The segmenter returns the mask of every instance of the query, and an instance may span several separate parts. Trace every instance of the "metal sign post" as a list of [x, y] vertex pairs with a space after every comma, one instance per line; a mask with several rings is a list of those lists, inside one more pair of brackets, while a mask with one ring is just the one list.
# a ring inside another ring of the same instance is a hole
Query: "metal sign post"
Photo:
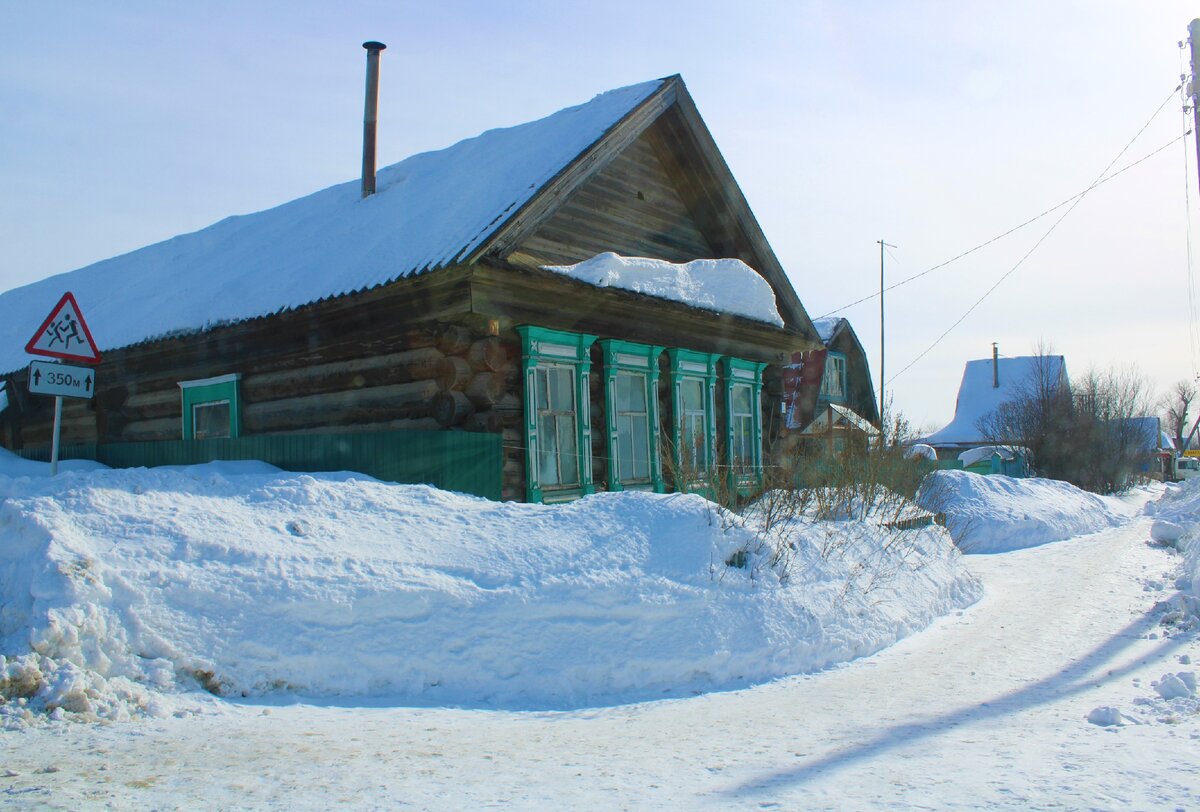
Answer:
[[55, 403], [53, 429], [51, 450], [50, 471], [50, 477], [56, 476], [58, 468], [58, 463], [60, 443], [60, 437], [62, 410], [62, 396], [55, 396]]

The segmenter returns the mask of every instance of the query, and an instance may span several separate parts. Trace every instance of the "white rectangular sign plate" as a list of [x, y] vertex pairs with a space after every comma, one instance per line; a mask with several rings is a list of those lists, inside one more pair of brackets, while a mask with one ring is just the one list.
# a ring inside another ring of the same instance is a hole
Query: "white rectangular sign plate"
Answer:
[[88, 399], [93, 397], [95, 387], [96, 373], [94, 368], [41, 361], [32, 361], [29, 370], [29, 389], [30, 393]]

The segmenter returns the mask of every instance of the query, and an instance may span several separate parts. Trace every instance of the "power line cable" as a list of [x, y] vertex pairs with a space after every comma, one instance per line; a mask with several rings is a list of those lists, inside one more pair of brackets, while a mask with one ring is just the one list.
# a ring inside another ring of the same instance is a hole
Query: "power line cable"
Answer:
[[[1007, 271], [952, 324], [931, 344], [889, 380], [888, 385], [913, 366], [932, 350], [961, 323], [1033, 254], [1067, 216], [1072, 212], [1088, 193], [1106, 179], [1107, 174], [1117, 162], [1150, 125], [1183, 84], [1173, 90], [1170, 94], [1140, 129], [1099, 174], [1094, 182], [1080, 194], [1076, 196], [1067, 209], [1017, 262]], [[1126, 168], [1130, 168], [1163, 150], [1181, 138], [1185, 138], [1187, 133]], [[1114, 173], [1113, 177], [1121, 173]]]
[[[1087, 188], [1017, 225], [967, 250], [925, 270], [894, 283], [884, 288], [884, 293], [894, 290], [968, 256], [1026, 227], [1062, 208], [1077, 201], [1094, 189], [1112, 180], [1168, 148], [1188, 134], [1171, 141], [1110, 175], [1103, 174]], [[1183, 84], [1173, 90], [1141, 129], [1104, 171], [1107, 172], [1149, 126]], [[878, 297], [881, 293], [877, 291], [833, 310], [817, 318], [825, 318]]]

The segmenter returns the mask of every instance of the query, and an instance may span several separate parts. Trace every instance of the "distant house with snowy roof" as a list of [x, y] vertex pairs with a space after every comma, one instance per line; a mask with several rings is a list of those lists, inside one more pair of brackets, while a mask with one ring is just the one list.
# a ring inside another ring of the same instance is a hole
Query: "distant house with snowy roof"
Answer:
[[879, 435], [880, 416], [865, 350], [847, 319], [840, 317], [814, 319], [813, 324], [822, 343], [821, 348], [795, 354], [783, 371], [786, 424], [789, 430], [799, 430], [802, 436], [829, 442], [835, 451], [844, 448], [849, 438], [863, 439]]
[[24, 344], [64, 291], [74, 292], [102, 352], [94, 400], [67, 402], [63, 442], [117, 464], [250, 455], [303, 471], [348, 468], [402, 481], [459, 482], [443, 474], [471, 463], [492, 484], [455, 486], [513, 500], [558, 501], [601, 489], [668, 489], [672, 470], [734, 470], [743, 481], [761, 476], [767, 447], [781, 429], [779, 397], [763, 392], [763, 377], [801, 353], [823, 346], [679, 76], [613, 90], [534, 122], [493, 131], [379, 170], [376, 193], [363, 199], [357, 179], [256, 214], [244, 215], [0, 295], [0, 365], [9, 406], [0, 413], [0, 438], [6, 447], [37, 455], [50, 443], [51, 400], [27, 394]]
[[1158, 478], [1173, 480], [1177, 478], [1176, 458], [1178, 454], [1174, 440], [1167, 432], [1163, 431], [1161, 418], [1153, 416], [1139, 416], [1124, 419], [1128, 430], [1126, 435], [1140, 457], [1139, 466], [1142, 473], [1151, 474]]
[[999, 442], [1019, 447], [1025, 438], [1003, 438], [992, 436], [984, 428], [986, 421], [1004, 404], [1017, 399], [1041, 384], [1069, 389], [1064, 357], [1056, 355], [997, 357], [967, 361], [959, 388], [954, 418], [948, 425], [919, 441], [936, 448], [939, 459], [957, 459], [962, 452], [978, 447]]

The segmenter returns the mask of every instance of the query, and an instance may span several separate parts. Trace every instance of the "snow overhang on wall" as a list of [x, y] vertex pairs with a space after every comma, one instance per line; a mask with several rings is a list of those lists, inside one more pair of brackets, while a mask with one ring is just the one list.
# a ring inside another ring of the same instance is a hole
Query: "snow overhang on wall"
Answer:
[[620, 288], [645, 295], [679, 302], [702, 309], [739, 316], [781, 327], [785, 324], [779, 313], [774, 292], [769, 283], [752, 268], [739, 259], [700, 259], [685, 263], [674, 263], [662, 260], [637, 257], [626, 257], [607, 252], [570, 266], [543, 266], [543, 268], [600, 287]]

